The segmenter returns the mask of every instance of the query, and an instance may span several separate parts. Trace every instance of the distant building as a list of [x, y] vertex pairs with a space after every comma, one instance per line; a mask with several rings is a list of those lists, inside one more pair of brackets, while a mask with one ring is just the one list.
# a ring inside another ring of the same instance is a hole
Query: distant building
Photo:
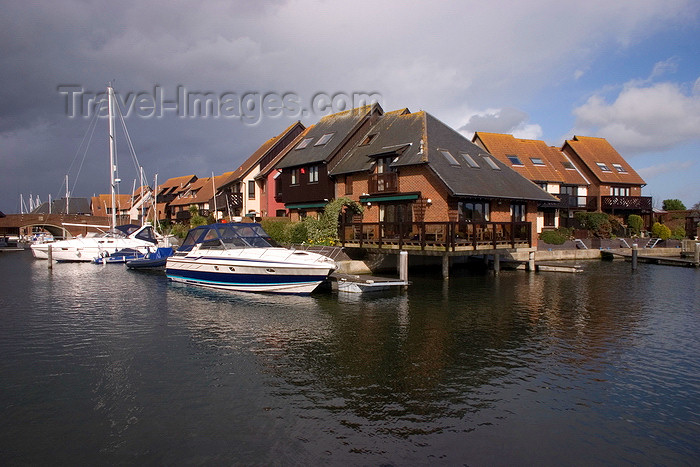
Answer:
[[87, 215], [95, 215], [91, 209], [91, 202], [86, 198], [79, 198], [68, 198], [68, 201], [64, 198], [43, 203], [32, 212], [32, 214], [64, 214]]

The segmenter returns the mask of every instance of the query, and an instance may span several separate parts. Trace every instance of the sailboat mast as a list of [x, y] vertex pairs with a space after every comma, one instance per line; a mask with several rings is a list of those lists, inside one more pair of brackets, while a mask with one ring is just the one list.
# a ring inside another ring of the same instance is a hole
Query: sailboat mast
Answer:
[[111, 226], [112, 228], [116, 227], [116, 198], [115, 161], [116, 145], [115, 136], [113, 100], [114, 100], [114, 91], [110, 83], [107, 88], [108, 94], [109, 133], [110, 172], [111, 196]]

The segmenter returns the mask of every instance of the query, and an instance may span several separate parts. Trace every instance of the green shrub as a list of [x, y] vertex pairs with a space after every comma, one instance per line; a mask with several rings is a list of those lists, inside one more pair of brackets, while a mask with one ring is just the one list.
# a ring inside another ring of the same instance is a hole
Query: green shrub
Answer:
[[560, 228], [555, 230], [545, 230], [540, 233], [539, 237], [543, 242], [554, 245], [560, 245], [570, 238], [571, 234], [571, 230], [566, 228]]
[[633, 214], [629, 216], [627, 221], [628, 225], [631, 230], [633, 235], [639, 235], [643, 227], [643, 221], [642, 217], [638, 215]]
[[189, 230], [189, 226], [188, 226], [181, 224], [173, 224], [170, 230], [170, 233], [178, 238], [183, 239], [185, 238]]
[[579, 223], [582, 229], [590, 230], [594, 236], [604, 238], [609, 238], [612, 231], [612, 226], [609, 214], [598, 212], [575, 212], [575, 217]]
[[262, 219], [261, 224], [263, 228], [274, 241], [281, 244], [290, 243], [290, 239], [291, 223], [287, 220], [280, 220]]
[[289, 224], [288, 231], [289, 239], [289, 243], [303, 243], [307, 242], [308, 238], [308, 233], [307, 228], [304, 222], [298, 222]]
[[656, 221], [652, 227], [652, 236], [657, 237], [663, 240], [667, 240], [671, 235], [671, 230], [666, 226]]
[[685, 227], [679, 226], [672, 230], [671, 238], [673, 239], [680, 240], [684, 239], [686, 236], [686, 232], [684, 228]]

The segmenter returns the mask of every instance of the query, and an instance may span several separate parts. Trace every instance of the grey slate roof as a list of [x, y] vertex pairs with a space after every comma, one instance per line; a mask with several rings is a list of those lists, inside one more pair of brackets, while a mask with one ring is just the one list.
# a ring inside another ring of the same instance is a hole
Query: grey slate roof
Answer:
[[[52, 200], [51, 205], [51, 209], [49, 212], [49, 202], [44, 202], [31, 213], [35, 214], [47, 214], [50, 212], [54, 214], [66, 214], [66, 199], [64, 197], [59, 200]], [[69, 198], [68, 212], [67, 214], [91, 214], [90, 201], [86, 198]]]
[[[302, 141], [307, 138], [311, 138], [310, 143], [302, 149], [293, 148], [288, 153], [275, 167], [279, 169], [293, 167], [322, 162], [328, 162], [344, 142], [355, 133], [356, 129], [365, 120], [375, 107], [371, 106], [365, 106], [324, 117], [309, 130]], [[325, 144], [316, 145], [325, 134], [334, 134]]]
[[[515, 199], [554, 202], [559, 201], [545, 192], [536, 185], [502, 163], [459, 133], [425, 112], [410, 113], [406, 109], [385, 114], [368, 132], [367, 135], [376, 135], [367, 146], [355, 146], [331, 171], [330, 175], [334, 176], [372, 170], [374, 159], [383, 154], [391, 154], [397, 157], [390, 165], [397, 167], [424, 164], [444, 183], [453, 196]], [[471, 167], [463, 155], [467, 153], [479, 167]], [[453, 159], [449, 161], [442, 151], [448, 151]], [[488, 158], [499, 169], [493, 169], [486, 159]]]
[[420, 113], [411, 114], [406, 108], [397, 111], [387, 112], [361, 139], [374, 135], [370, 143], [364, 146], [360, 145], [355, 147], [335, 166], [330, 170], [330, 175], [335, 176], [356, 172], [368, 171], [372, 170], [375, 158], [385, 154], [401, 154], [400, 158], [394, 165], [402, 165], [413, 164], [414, 159], [420, 161], [418, 154], [420, 150], [420, 143], [423, 136], [423, 119]]

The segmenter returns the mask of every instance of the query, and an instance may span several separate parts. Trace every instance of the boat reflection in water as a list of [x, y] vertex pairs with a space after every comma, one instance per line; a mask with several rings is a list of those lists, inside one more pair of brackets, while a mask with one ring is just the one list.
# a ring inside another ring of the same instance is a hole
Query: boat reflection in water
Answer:
[[312, 252], [287, 249], [277, 246], [258, 223], [218, 223], [197, 227], [190, 230], [181, 247], [167, 259], [166, 274], [172, 281], [213, 288], [241, 291], [309, 294], [337, 268], [333, 259]]

